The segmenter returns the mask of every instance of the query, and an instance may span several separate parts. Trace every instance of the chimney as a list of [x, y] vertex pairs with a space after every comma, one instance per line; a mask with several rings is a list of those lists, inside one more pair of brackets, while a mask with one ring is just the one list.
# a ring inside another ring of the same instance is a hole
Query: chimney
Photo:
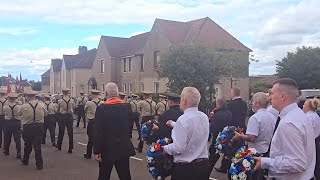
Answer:
[[82, 54], [86, 52], [87, 52], [87, 47], [85, 46], [79, 46], [78, 50], [78, 54]]

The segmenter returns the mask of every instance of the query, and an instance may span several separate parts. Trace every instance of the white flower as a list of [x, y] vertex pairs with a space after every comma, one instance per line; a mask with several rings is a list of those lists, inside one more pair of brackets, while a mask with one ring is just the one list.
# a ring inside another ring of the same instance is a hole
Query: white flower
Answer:
[[162, 180], [162, 178], [163, 177], [159, 176], [158, 175], [157, 180]]
[[258, 151], [254, 148], [249, 148], [248, 150], [252, 151], [251, 152], [250, 154], [256, 154], [257, 152]]
[[231, 179], [234, 180], [238, 180], [238, 176], [234, 174], [231, 176]]
[[251, 165], [251, 164], [248, 160], [244, 159], [242, 163], [245, 168], [252, 166]]
[[150, 167], [149, 170], [150, 172], [156, 168], [154, 167]]
[[151, 147], [150, 150], [151, 152], [155, 152], [155, 148], [153, 147]]
[[222, 150], [220, 149], [222, 149], [222, 145], [220, 143], [218, 146], [218, 149]]
[[247, 177], [246, 173], [242, 172], [240, 172], [238, 176], [239, 176], [240, 180], [246, 180], [247, 178]]
[[228, 130], [228, 126], [226, 126], [226, 128], [225, 126], [223, 130], [226, 131]]

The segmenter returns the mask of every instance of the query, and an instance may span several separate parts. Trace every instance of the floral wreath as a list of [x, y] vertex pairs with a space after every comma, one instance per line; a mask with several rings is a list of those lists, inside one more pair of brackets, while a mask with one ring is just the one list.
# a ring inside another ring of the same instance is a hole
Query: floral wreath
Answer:
[[243, 145], [243, 141], [239, 140], [235, 141], [232, 141], [233, 136], [234, 138], [235, 132], [237, 132], [243, 135], [243, 129], [239, 127], [231, 126], [226, 126], [218, 135], [216, 139], [215, 147], [217, 151], [215, 152], [218, 153], [222, 153], [232, 157], [237, 149]]
[[170, 175], [171, 175], [172, 171], [173, 161], [173, 156], [163, 154], [163, 151], [161, 147], [162, 146], [172, 143], [172, 140], [168, 138], [164, 138], [164, 139], [157, 140], [157, 142], [152, 144], [149, 148], [147, 152], [147, 166], [153, 178], [160, 180]]
[[140, 131], [141, 139], [142, 141], [146, 141], [148, 145], [149, 144], [150, 144], [155, 141], [154, 140], [153, 133], [154, 133], [152, 129], [154, 124], [156, 124], [156, 121], [153, 119], [151, 119], [147, 121], [141, 125], [141, 133]]
[[255, 160], [254, 161], [253, 157], [258, 157], [262, 155], [253, 148], [248, 148], [244, 146], [242, 146], [242, 147], [238, 149], [231, 161], [232, 162], [230, 167], [229, 172], [231, 175], [231, 179], [234, 180], [246, 180], [248, 176], [254, 174], [254, 170]]

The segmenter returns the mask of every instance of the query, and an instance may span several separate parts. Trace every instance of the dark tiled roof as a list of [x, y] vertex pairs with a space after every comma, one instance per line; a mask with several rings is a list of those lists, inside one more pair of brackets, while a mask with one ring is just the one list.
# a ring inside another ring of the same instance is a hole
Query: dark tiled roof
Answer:
[[61, 70], [62, 64], [62, 60], [60, 59], [53, 59], [52, 58], [51, 63], [53, 67], [53, 70], [54, 72], [59, 71]]
[[111, 57], [121, 57], [131, 55], [140, 54], [142, 51], [144, 47], [147, 40], [148, 36], [150, 33], [151, 32], [147, 32], [145, 33], [130, 37], [131, 38], [124, 38], [107, 36], [103, 36], [101, 37], [107, 47], [108, 50]]
[[252, 84], [260, 82], [260, 83], [264, 83], [268, 86], [270, 87], [275, 81], [279, 79], [280, 78], [274, 75], [260, 75], [258, 76], [250, 76], [249, 79], [249, 84]]
[[165, 35], [172, 44], [186, 44], [191, 43], [200, 42], [213, 47], [220, 49], [240, 50], [247, 51], [252, 51], [248, 48], [217, 24], [208, 17], [205, 18], [199, 19], [187, 22], [180, 22], [167, 20], [157, 19], [155, 20], [155, 24], [159, 24], [161, 29]]
[[48, 70], [40, 76], [44, 77], [49, 77], [50, 75], [50, 69]]
[[79, 68], [92, 68], [92, 65], [96, 55], [97, 49], [93, 49], [91, 50], [90, 50], [81, 54], [73, 55], [63, 55], [63, 57], [66, 67], [66, 69]]

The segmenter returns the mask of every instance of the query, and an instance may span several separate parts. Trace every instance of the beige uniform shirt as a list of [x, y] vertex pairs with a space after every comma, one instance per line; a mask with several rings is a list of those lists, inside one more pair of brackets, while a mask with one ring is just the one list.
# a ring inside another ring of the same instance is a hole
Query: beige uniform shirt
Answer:
[[100, 101], [96, 98], [92, 99], [92, 101], [87, 101], [85, 105], [85, 109], [84, 107], [86, 114], [86, 115], [89, 120], [93, 120], [95, 117], [96, 108], [101, 104], [102, 104], [102, 101]]
[[156, 106], [156, 110], [158, 115], [160, 115], [164, 113], [167, 109], [167, 102], [165, 101], [160, 101], [162, 102], [158, 102]]
[[5, 120], [10, 120], [15, 119], [20, 121], [21, 119], [20, 112], [21, 106], [19, 105], [15, 102], [13, 103], [9, 103], [3, 107], [4, 116]]
[[44, 103], [46, 112], [45, 115], [52, 115], [56, 113], [56, 107], [53, 103], [48, 101], [49, 102], [46, 102]]
[[130, 103], [132, 111], [133, 112], [135, 113], [136, 112], [140, 114], [140, 109], [138, 107], [138, 101], [136, 100], [131, 100]]
[[55, 107], [55, 113], [59, 113], [60, 109], [59, 111], [59, 107], [58, 103], [53, 103]]
[[77, 98], [76, 106], [77, 105], [85, 105], [88, 100], [87, 98], [83, 96], [82, 98], [81, 96]]
[[0, 115], [3, 115], [3, 107], [8, 104], [8, 101], [6, 99], [2, 98], [1, 100], [0, 98]]
[[65, 97], [63, 98], [58, 101], [59, 109], [61, 114], [72, 113], [73, 113], [73, 109], [75, 108], [75, 103], [73, 99], [69, 97]]
[[[21, 120], [23, 125], [25, 124], [42, 123], [44, 122], [45, 108], [43, 103], [36, 102], [35, 100], [32, 100], [27, 103], [21, 106], [20, 115], [21, 113]], [[32, 104], [32, 108], [31, 106]]]
[[156, 103], [149, 98], [150, 99], [147, 99], [139, 101], [138, 105], [138, 109], [139, 108], [141, 113], [141, 117], [153, 115], [155, 115], [156, 107]]

